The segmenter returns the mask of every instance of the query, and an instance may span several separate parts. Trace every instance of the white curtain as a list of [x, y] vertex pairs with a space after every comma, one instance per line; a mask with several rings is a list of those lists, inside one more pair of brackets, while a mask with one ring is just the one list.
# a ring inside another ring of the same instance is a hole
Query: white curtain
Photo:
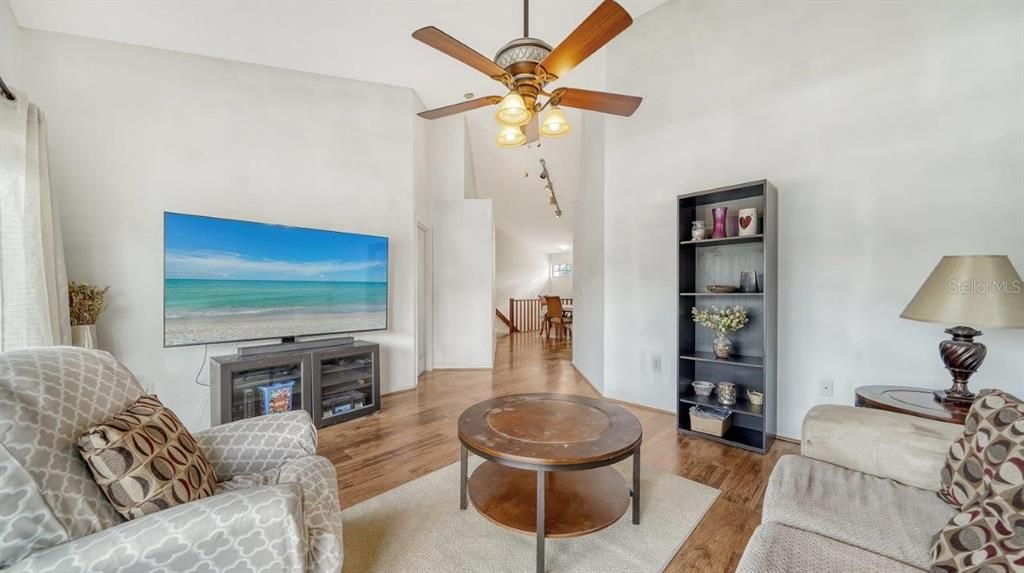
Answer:
[[47, 154], [45, 115], [20, 92], [15, 92], [16, 102], [0, 96], [0, 351], [33, 346], [66, 345], [71, 343], [67, 282], [62, 242], [55, 198], [50, 187]]

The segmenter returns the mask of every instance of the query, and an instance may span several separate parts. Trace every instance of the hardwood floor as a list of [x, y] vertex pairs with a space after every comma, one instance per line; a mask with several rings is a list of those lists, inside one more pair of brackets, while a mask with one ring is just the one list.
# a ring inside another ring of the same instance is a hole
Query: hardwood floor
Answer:
[[[524, 392], [555, 392], [597, 396], [596, 391], [571, 367], [571, 348], [565, 341], [546, 340], [533, 333], [499, 337], [494, 370], [433, 371], [422, 375], [417, 389], [383, 396], [381, 413], [320, 430], [319, 452], [331, 460], [338, 471], [342, 506], [352, 506], [459, 460], [456, 420], [464, 409], [491, 396]], [[750, 536], [760, 522], [761, 502], [769, 475], [780, 456], [800, 451], [797, 445], [777, 440], [765, 456], [699, 439], [676, 434], [674, 414], [626, 405], [640, 420], [644, 428], [643, 465], [670, 472], [721, 490], [721, 495], [667, 568], [668, 572], [697, 571], [717, 572], [734, 570]]]

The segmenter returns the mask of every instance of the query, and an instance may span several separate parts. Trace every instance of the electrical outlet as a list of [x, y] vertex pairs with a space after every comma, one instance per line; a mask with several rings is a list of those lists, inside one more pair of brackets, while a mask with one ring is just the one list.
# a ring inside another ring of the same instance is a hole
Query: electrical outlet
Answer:
[[654, 372], [661, 372], [662, 368], [662, 358], [660, 354], [654, 354], [652, 357], [652, 368]]
[[821, 396], [826, 397], [833, 397], [833, 389], [834, 383], [830, 380], [823, 380], [820, 385], [819, 392]]

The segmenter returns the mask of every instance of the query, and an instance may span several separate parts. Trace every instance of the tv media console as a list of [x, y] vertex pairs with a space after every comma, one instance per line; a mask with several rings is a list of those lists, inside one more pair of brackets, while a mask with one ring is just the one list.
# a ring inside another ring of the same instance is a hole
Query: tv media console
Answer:
[[255, 353], [210, 357], [211, 422], [214, 426], [229, 422], [276, 412], [304, 410], [310, 413], [316, 427], [320, 428], [371, 414], [380, 410], [380, 352], [378, 344], [361, 341], [340, 341], [332, 346], [314, 345], [296, 348], [285, 345], [278, 350]]

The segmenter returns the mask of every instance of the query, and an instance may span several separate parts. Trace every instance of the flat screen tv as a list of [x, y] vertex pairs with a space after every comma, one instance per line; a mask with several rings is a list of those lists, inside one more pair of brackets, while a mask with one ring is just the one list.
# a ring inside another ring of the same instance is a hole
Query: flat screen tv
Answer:
[[382, 237], [167, 212], [164, 216], [164, 347], [340, 333], [353, 333], [387, 329], [388, 279], [388, 238]]

